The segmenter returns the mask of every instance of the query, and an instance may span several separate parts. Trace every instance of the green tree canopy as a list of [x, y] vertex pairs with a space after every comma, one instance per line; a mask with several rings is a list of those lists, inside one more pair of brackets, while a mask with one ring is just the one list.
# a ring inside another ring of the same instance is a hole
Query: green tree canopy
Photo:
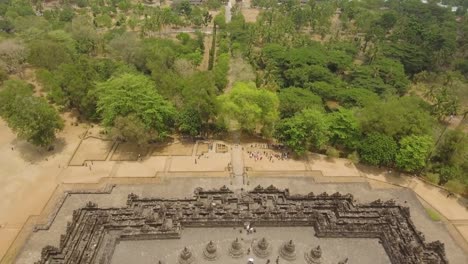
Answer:
[[63, 129], [64, 123], [53, 106], [49, 105], [45, 99], [33, 96], [32, 89], [30, 85], [22, 81], [17, 81], [9, 80], [4, 83], [3, 87], [0, 91], [0, 114], [5, 120], [10, 128], [18, 134], [18, 137], [26, 140], [37, 146], [47, 147], [53, 143], [56, 137], [56, 133]]
[[421, 135], [430, 134], [432, 128], [433, 120], [427, 110], [428, 105], [420, 99], [415, 97], [403, 97], [401, 98], [394, 98], [378, 104], [376, 103], [362, 109], [359, 117], [363, 132], [368, 134], [371, 133], [379, 133], [393, 137], [398, 140], [403, 137], [414, 134], [417, 135]]
[[206, 128], [210, 121], [214, 121], [217, 114], [216, 88], [213, 80], [209, 72], [199, 72], [187, 77], [182, 83], [182, 110], [179, 115], [178, 120], [179, 128], [181, 132], [194, 136], [198, 135], [204, 127]]
[[267, 90], [259, 88], [256, 88], [254, 84], [238, 82], [233, 87], [231, 91], [218, 97], [221, 109], [220, 112], [223, 118], [228, 122], [234, 121], [237, 122], [240, 128], [247, 131], [253, 132], [260, 128], [265, 135], [270, 135], [274, 124], [278, 119], [279, 115], [278, 110], [279, 104], [279, 100], [276, 94]]
[[126, 116], [118, 116], [115, 118], [113, 127], [111, 129], [111, 135], [114, 139], [122, 141], [127, 141], [136, 143], [139, 145], [143, 145], [145, 144], [154, 137], [148, 130], [143, 122], [139, 117], [134, 114], [130, 114]]
[[401, 147], [396, 155], [396, 166], [402, 170], [410, 172], [414, 172], [423, 168], [426, 164], [426, 160], [431, 149], [433, 145], [433, 139], [429, 136], [421, 136], [412, 135], [402, 138], [399, 143]]
[[72, 53], [68, 47], [64, 43], [59, 43], [49, 40], [38, 40], [30, 44], [29, 62], [36, 66], [45, 68], [51, 70], [58, 68], [58, 66], [64, 63], [68, 63], [72, 61]]
[[361, 135], [359, 123], [353, 111], [348, 109], [342, 108], [337, 109], [339, 110], [330, 114], [330, 140], [333, 145], [339, 145], [347, 147], [354, 150], [357, 146]]
[[465, 132], [460, 129], [454, 130], [448, 130], [445, 134], [440, 144], [438, 144], [435, 155], [434, 160], [447, 164], [454, 165], [460, 165], [468, 161], [468, 137]]
[[292, 87], [280, 90], [278, 95], [280, 103], [279, 108], [282, 118], [291, 117], [296, 113], [302, 111], [303, 109], [310, 108], [323, 109], [322, 99], [318, 96], [311, 92], [301, 88]]
[[359, 148], [359, 153], [362, 161], [371, 165], [387, 166], [391, 166], [393, 163], [397, 152], [398, 146], [393, 138], [385, 134], [373, 133], [363, 140]]
[[319, 149], [325, 146], [329, 139], [329, 128], [330, 124], [326, 114], [321, 111], [314, 109], [305, 109], [292, 117], [281, 120], [276, 127], [275, 137], [299, 155], [303, 154], [312, 147]]
[[131, 114], [135, 116], [130, 119], [135, 124], [137, 117], [144, 125], [146, 132], [154, 134], [156, 138], [164, 138], [168, 133], [175, 118], [175, 111], [173, 106], [156, 92], [154, 83], [143, 75], [127, 74], [122, 75], [97, 84], [97, 108], [98, 112], [101, 116], [103, 124], [108, 127], [115, 127], [115, 121], [117, 117], [125, 117]]

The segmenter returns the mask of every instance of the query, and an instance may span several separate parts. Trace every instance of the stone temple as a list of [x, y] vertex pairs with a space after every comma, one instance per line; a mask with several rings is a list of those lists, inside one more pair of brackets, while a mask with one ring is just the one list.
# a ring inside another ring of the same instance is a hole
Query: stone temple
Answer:
[[[96, 190], [78, 190], [67, 192], [45, 224], [37, 225], [18, 255], [16, 263], [56, 264], [69, 263], [100, 263], [104, 264], [137, 263], [191, 264], [216, 263], [220, 264], [241, 263], [283, 263], [323, 264], [354, 263], [429, 263], [464, 263], [465, 256], [442, 227], [421, 219], [423, 211], [411, 191], [384, 190], [375, 196], [383, 199], [373, 199], [374, 192], [365, 183], [347, 184], [322, 184], [304, 185], [305, 179], [296, 179], [292, 185], [287, 179], [251, 180], [254, 184], [238, 190], [221, 184], [219, 179], [195, 180], [180, 178], [162, 184], [120, 185], [106, 185]], [[428, 231], [432, 234], [428, 240], [422, 231]], [[276, 185], [260, 184], [269, 181]]]

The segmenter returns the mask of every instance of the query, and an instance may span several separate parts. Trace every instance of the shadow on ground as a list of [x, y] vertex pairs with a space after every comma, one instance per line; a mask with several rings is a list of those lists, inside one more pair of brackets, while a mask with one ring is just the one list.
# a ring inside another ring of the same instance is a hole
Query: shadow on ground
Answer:
[[15, 150], [16, 150], [20, 153], [20, 157], [25, 161], [33, 163], [38, 162], [54, 155], [62, 152], [66, 145], [64, 138], [58, 138], [53, 144], [53, 150], [47, 150], [46, 148], [34, 146], [34, 145], [26, 141], [18, 139], [14, 139], [11, 143]]

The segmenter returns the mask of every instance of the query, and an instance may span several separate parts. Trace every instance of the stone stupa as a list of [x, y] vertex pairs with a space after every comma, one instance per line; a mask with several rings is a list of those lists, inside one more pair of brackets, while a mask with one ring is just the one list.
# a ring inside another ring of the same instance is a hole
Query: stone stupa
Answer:
[[229, 255], [234, 258], [239, 258], [243, 256], [244, 254], [244, 250], [242, 244], [240, 243], [238, 238], [237, 238], [231, 243], [231, 247], [229, 249]]
[[269, 256], [271, 252], [271, 248], [272, 248], [270, 244], [266, 239], [265, 237], [260, 240], [256, 241], [254, 241], [253, 246], [252, 246], [254, 254], [258, 257], [263, 258], [265, 258]]
[[194, 264], [195, 262], [195, 258], [191, 251], [186, 247], [184, 247], [184, 248], [181, 252], [179, 256], [179, 264]]
[[216, 245], [213, 241], [210, 241], [206, 246], [203, 252], [204, 257], [206, 260], [213, 261], [219, 258], [218, 251], [218, 249]]
[[295, 260], [296, 258], [296, 249], [295, 245], [291, 239], [290, 241], [283, 243], [279, 251], [280, 256], [285, 259], [291, 261]]
[[322, 251], [319, 245], [315, 248], [312, 248], [310, 251], [305, 253], [305, 259], [308, 264], [321, 264], [322, 262], [322, 258], [321, 260], [322, 255]]

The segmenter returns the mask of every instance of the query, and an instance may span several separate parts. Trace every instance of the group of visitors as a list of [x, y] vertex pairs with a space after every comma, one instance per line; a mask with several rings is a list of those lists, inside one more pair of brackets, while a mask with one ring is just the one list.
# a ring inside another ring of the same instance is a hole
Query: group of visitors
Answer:
[[[249, 258], [247, 264], [254, 264], [254, 260], [253, 258]], [[279, 256], [277, 256], [276, 260], [276, 264], [279, 264]], [[270, 264], [270, 259], [267, 259], [266, 264]]]
[[244, 227], [245, 231], [246, 229], [247, 234], [251, 234], [256, 232], [256, 230], [254, 229], [252, 224], [251, 223], [247, 223]]
[[194, 163], [197, 164], [198, 164], [198, 160], [203, 157], [208, 158], [208, 155], [203, 155], [206, 153], [201, 153], [203, 154], [198, 155], [197, 158], [194, 159]]
[[247, 153], [249, 154], [249, 158], [253, 159], [256, 161], [263, 160], [263, 158], [267, 159], [271, 162], [273, 163], [274, 161], [274, 159], [281, 160], [287, 160], [289, 157], [289, 152], [282, 152], [278, 153], [263, 151], [248, 151]]

